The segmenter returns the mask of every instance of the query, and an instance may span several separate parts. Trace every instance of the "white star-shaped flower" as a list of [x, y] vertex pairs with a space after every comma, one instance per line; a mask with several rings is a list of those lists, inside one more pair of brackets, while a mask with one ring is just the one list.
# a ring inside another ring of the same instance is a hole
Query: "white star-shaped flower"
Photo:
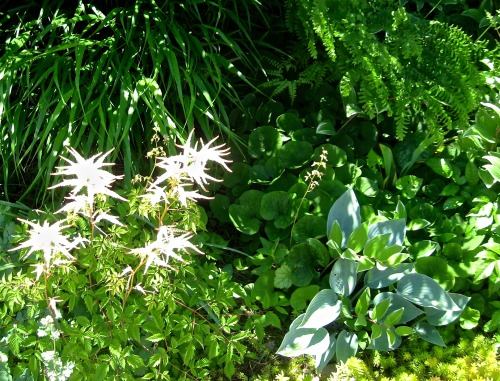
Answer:
[[124, 201], [128, 201], [109, 188], [114, 181], [124, 176], [116, 176], [107, 171], [100, 169], [104, 166], [110, 166], [114, 163], [105, 163], [104, 159], [112, 150], [102, 154], [97, 154], [88, 159], [84, 159], [76, 150], [70, 147], [68, 149], [75, 159], [75, 162], [63, 157], [60, 157], [71, 165], [65, 166], [57, 167], [58, 171], [53, 175], [75, 176], [75, 178], [65, 179], [59, 184], [55, 185], [50, 189], [58, 187], [67, 186], [73, 187], [72, 195], [75, 196], [84, 188], [86, 188], [88, 197], [93, 201], [96, 194], [103, 194]]

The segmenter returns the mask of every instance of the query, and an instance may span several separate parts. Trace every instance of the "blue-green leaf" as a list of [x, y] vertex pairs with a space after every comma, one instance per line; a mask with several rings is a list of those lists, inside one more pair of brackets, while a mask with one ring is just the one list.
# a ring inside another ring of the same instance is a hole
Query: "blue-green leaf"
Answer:
[[421, 321], [414, 326], [415, 332], [423, 339], [433, 344], [440, 346], [445, 346], [445, 344], [437, 329], [428, 323], [423, 321]]
[[[425, 312], [416, 307], [409, 301], [400, 295], [390, 292], [384, 292], [375, 296], [372, 302], [376, 305], [385, 299], [390, 299], [390, 304], [386, 312], [386, 314], [390, 313], [400, 308], [404, 308], [404, 311], [400, 320], [398, 324], [403, 324], [414, 319]], [[384, 323], [384, 316], [378, 318], [378, 322]]]
[[404, 241], [406, 229], [406, 220], [402, 218], [401, 219], [385, 221], [378, 222], [374, 224], [369, 227], [368, 236], [368, 241], [379, 235], [390, 234], [388, 245], [397, 245], [402, 246]]
[[335, 334], [331, 334], [333, 335], [330, 335], [330, 344], [327, 350], [322, 354], [315, 357], [315, 363], [317, 372], [321, 372], [330, 361], [332, 359], [336, 352], [336, 341]]
[[358, 347], [358, 338], [356, 334], [352, 332], [348, 332], [343, 329], [338, 336], [336, 342], [336, 357], [339, 362], [347, 362], [348, 359], [356, 355]]
[[333, 205], [329, 211], [327, 223], [327, 233], [328, 237], [334, 221], [338, 221], [340, 227], [343, 233], [343, 239], [341, 247], [346, 249], [347, 245], [347, 241], [351, 234], [361, 223], [360, 207], [356, 197], [352, 188], [349, 188]]
[[451, 323], [457, 319], [461, 314], [465, 308], [470, 299], [471, 298], [460, 294], [449, 293], [449, 295], [453, 301], [460, 309], [458, 310], [451, 310], [445, 311], [434, 308], [430, 308], [428, 307], [424, 309], [427, 316], [427, 322], [432, 325], [437, 326], [446, 325]]
[[315, 329], [317, 328], [298, 328], [287, 333], [284, 338], [277, 352], [278, 354], [289, 357], [293, 357], [305, 354], [320, 355], [328, 349], [330, 343], [329, 338], [328, 331], [323, 328]]
[[304, 317], [300, 326], [300, 328], [318, 328], [323, 327], [337, 319], [340, 314], [342, 307], [342, 303], [338, 298], [334, 290], [324, 289], [319, 292], [312, 300], [307, 309]]
[[373, 268], [367, 271], [364, 278], [364, 281], [367, 286], [371, 288], [377, 288], [375, 289], [383, 288], [395, 283], [402, 278], [408, 273], [413, 270], [413, 264], [408, 263], [405, 263], [385, 268], [378, 264]]
[[349, 259], [344, 258], [340, 258], [335, 263], [330, 274], [329, 281], [330, 286], [332, 290], [341, 295], [345, 297], [349, 296], [353, 291], [356, 286], [357, 282], [357, 270], [359, 265], [356, 261]]
[[421, 274], [413, 273], [405, 275], [402, 279], [399, 280], [397, 287], [397, 292], [411, 302], [424, 307], [430, 307], [445, 311], [455, 311], [462, 310], [453, 301], [451, 297], [446, 292], [438, 283], [428, 276]]

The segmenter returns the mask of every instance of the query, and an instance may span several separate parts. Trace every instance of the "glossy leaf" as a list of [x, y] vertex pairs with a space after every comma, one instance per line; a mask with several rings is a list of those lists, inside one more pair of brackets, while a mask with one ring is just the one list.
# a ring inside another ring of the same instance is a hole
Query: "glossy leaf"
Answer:
[[421, 321], [413, 327], [416, 333], [423, 339], [433, 344], [440, 346], [445, 346], [445, 344], [437, 329], [428, 323], [423, 321]]

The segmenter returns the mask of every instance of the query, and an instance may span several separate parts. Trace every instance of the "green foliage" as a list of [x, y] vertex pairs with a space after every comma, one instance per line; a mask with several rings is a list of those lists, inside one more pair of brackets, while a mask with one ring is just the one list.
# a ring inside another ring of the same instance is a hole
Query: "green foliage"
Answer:
[[394, 136], [401, 140], [406, 137], [410, 127], [412, 134], [421, 120], [425, 124], [425, 130], [441, 142], [447, 131], [467, 126], [470, 114], [478, 108], [486, 83], [480, 72], [488, 68], [481, 66], [480, 60], [487, 57], [494, 62], [495, 54], [485, 50], [485, 45], [474, 40], [460, 29], [445, 22], [424, 19], [418, 14], [411, 13], [395, 1], [380, 1], [368, 3], [364, 1], [306, 1], [292, 0], [287, 2], [288, 13], [287, 22], [290, 29], [298, 34], [307, 45], [312, 56], [316, 58], [319, 50], [316, 45], [318, 38], [336, 65], [336, 71], [341, 72], [340, 87], [346, 116], [360, 115], [372, 119], [382, 120], [382, 114], [392, 117], [395, 125]]
[[[104, 156], [98, 155], [86, 161], [71, 150], [76, 159], [58, 173], [77, 176], [60, 184], [75, 186], [66, 205], [57, 212], [68, 215], [63, 221], [50, 213], [29, 212], [28, 219], [45, 219], [43, 226], [24, 220], [33, 228], [28, 232], [30, 238], [12, 249], [12, 233], [7, 213], [2, 220], [3, 244], [8, 252], [2, 251], [0, 259], [0, 297], [4, 302], [0, 310], [2, 374], [15, 379], [60, 379], [134, 380], [138, 378], [167, 380], [202, 379], [224, 375], [230, 379], [235, 372], [235, 365], [242, 362], [247, 353], [247, 346], [255, 342], [253, 331], [257, 320], [240, 319], [238, 313], [245, 317], [245, 301], [250, 292], [232, 280], [230, 269], [220, 269], [187, 240], [191, 235], [185, 232], [205, 229], [204, 215], [192, 200], [193, 194], [187, 199], [181, 200], [177, 183], [187, 179], [185, 175], [166, 172], [168, 186], [162, 187], [162, 176], [144, 186], [139, 184], [128, 191], [111, 192], [109, 185], [117, 177], [102, 169]], [[194, 152], [185, 147], [184, 156], [158, 158], [158, 166], [173, 160], [185, 160], [183, 170], [194, 172], [196, 163]], [[222, 164], [225, 150], [204, 145], [205, 154]], [[25, 224], [16, 227], [17, 235], [14, 241], [20, 241], [27, 233]], [[150, 191], [160, 188], [163, 193], [158, 200]], [[118, 204], [108, 197], [127, 202]], [[272, 324], [280, 324], [269, 315]], [[206, 235], [205, 242], [212, 241]]]
[[243, 73], [259, 68], [258, 55], [249, 33], [251, 26], [244, 15], [255, 14], [254, 22], [258, 22], [258, 2], [251, 1], [226, 3], [187, 1], [145, 1], [103, 10], [96, 6], [80, 2], [75, 8], [62, 1], [11, 7], [0, 14], [1, 38], [5, 42], [0, 53], [0, 134], [4, 143], [0, 149], [0, 157], [3, 162], [1, 188], [5, 198], [23, 198], [30, 194], [39, 198], [45, 196], [51, 173], [64, 146], [80, 147], [86, 156], [95, 151], [104, 152], [114, 147], [113, 160], [120, 159], [127, 181], [141, 168], [140, 161], [153, 146], [150, 141], [156, 134], [170, 139], [168, 150], [174, 152], [174, 143], [184, 140], [191, 129], [198, 128], [209, 138], [214, 136], [213, 126], [228, 138], [238, 141], [238, 137], [230, 131], [227, 107], [241, 104], [235, 86], [239, 83], [249, 83]]
[[[353, 191], [349, 189], [332, 205], [327, 226], [329, 252], [342, 253], [335, 261], [328, 277], [329, 287], [318, 292], [308, 305], [306, 310], [293, 321], [277, 353], [289, 357], [307, 354], [315, 357], [316, 367], [320, 372], [334, 356], [338, 362], [345, 362], [357, 353], [358, 348], [385, 351], [394, 350], [400, 346], [402, 336], [416, 334], [426, 341], [444, 346], [443, 340], [434, 326], [447, 325], [458, 319], [464, 310], [470, 298], [457, 294], [449, 294], [434, 280], [428, 276], [414, 271], [414, 263], [405, 263], [410, 254], [403, 253], [405, 233], [405, 219], [381, 221], [369, 224], [361, 223], [360, 207]], [[331, 232], [340, 228], [340, 236]]]

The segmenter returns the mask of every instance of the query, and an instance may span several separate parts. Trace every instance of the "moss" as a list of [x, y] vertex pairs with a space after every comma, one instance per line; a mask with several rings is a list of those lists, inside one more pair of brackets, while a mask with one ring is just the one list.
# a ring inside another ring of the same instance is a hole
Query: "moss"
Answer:
[[441, 381], [482, 381], [500, 379], [500, 370], [498, 366], [500, 342], [500, 338], [489, 338], [479, 335], [473, 338], [462, 338], [458, 343], [443, 347], [430, 346], [420, 340], [412, 339], [396, 351], [387, 353], [371, 352], [365, 352], [362, 358], [351, 358], [345, 365], [337, 366], [336, 371], [328, 376], [327, 381], [351, 380], [362, 381], [422, 381], [426, 380]]

